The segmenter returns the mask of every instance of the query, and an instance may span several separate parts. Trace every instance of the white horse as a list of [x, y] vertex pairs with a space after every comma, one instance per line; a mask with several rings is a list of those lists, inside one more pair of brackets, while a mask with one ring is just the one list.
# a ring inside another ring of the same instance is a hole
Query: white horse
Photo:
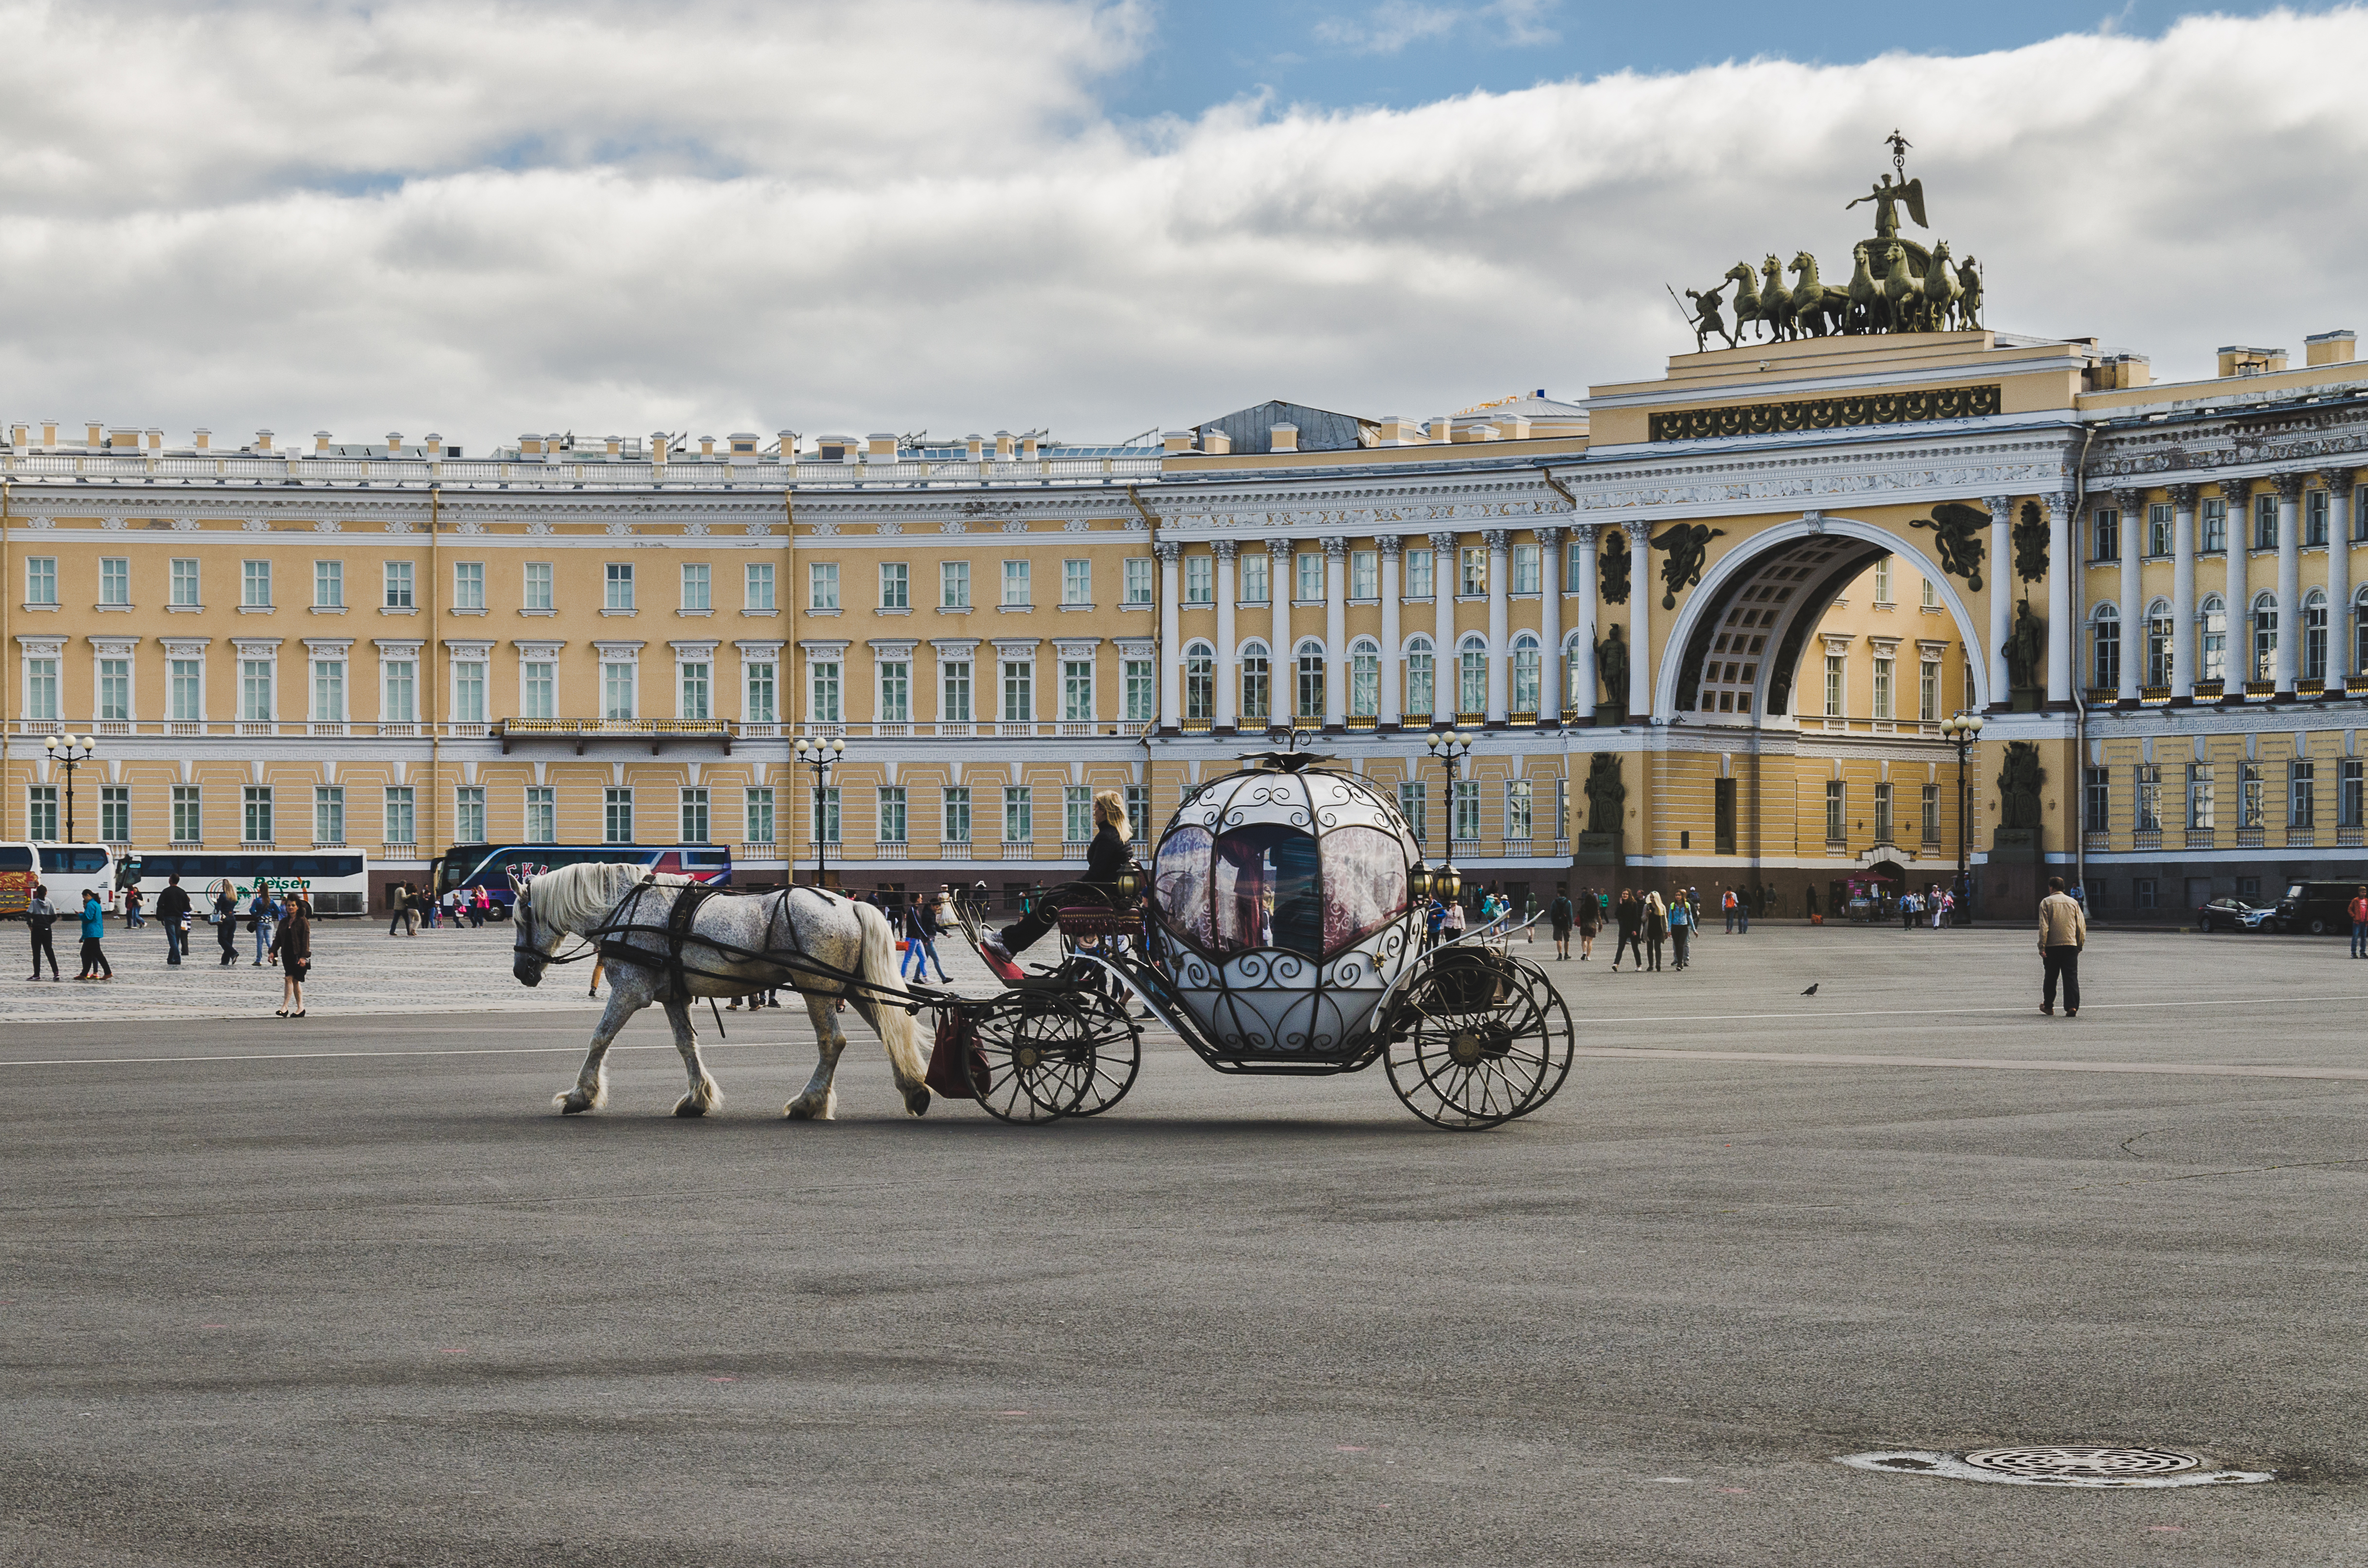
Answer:
[[[722, 1106], [722, 1092], [699, 1058], [689, 997], [745, 996], [787, 983], [804, 995], [818, 1041], [819, 1062], [804, 1090], [783, 1108], [788, 1118], [829, 1119], [836, 1114], [834, 1075], [848, 1039], [837, 1021], [837, 1000], [853, 989], [827, 978], [834, 971], [856, 976], [872, 990], [855, 990], [848, 999], [882, 1039], [908, 1112], [924, 1115], [930, 1100], [913, 1014], [879, 997], [902, 994], [893, 930], [876, 908], [801, 886], [760, 898], [715, 896], [699, 903], [681, 949], [687, 997], [675, 995], [666, 937], [648, 929], [619, 934], [610, 939], [650, 955], [646, 963], [617, 955], [603, 960], [613, 990], [574, 1088], [554, 1097], [564, 1114], [577, 1114], [602, 1107], [606, 1100], [605, 1055], [630, 1017], [656, 1001], [665, 1007], [690, 1085], [674, 1108], [676, 1116], [697, 1117]], [[625, 913], [633, 927], [666, 927], [689, 877], [647, 875], [640, 866], [584, 862], [540, 874], [522, 889], [515, 906], [514, 976], [534, 987], [566, 935], [591, 938], [646, 879], [649, 883]], [[746, 954], [802, 955], [815, 967], [789, 970]]]

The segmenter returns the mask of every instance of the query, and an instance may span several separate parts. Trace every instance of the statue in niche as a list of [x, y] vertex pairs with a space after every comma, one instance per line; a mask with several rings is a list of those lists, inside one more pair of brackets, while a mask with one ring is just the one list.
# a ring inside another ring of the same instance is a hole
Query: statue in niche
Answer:
[[1606, 535], [1607, 539], [1620, 540], [1619, 547], [1603, 551], [1600, 557], [1600, 595], [1604, 602], [1616, 605], [1626, 603], [1629, 599], [1631, 562], [1624, 540], [1617, 533]]
[[1622, 831], [1626, 794], [1619, 757], [1608, 753], [1597, 753], [1582, 787], [1589, 803], [1588, 833], [1617, 836]]
[[1610, 627], [1606, 638], [1596, 648], [1597, 669], [1607, 694], [1599, 705], [1600, 710], [1608, 710], [1613, 713], [1615, 722], [1624, 722], [1630, 692], [1629, 649], [1622, 637], [1621, 628], [1615, 623]]
[[2011, 532], [2017, 574], [2023, 582], [2036, 582], [2045, 578], [2048, 570], [2049, 528], [2038, 502], [2026, 501], [2020, 509], [2019, 517]]
[[2000, 794], [2000, 826], [2007, 829], [2039, 829], [2042, 824], [2041, 789], [2046, 776], [2040, 764], [2037, 745], [2025, 741], [2008, 744], [2002, 771], [1997, 780]]
[[2039, 688], [2040, 672], [2045, 651], [2044, 620], [2032, 613], [2028, 598], [2019, 601], [2015, 620], [2002, 651], [2008, 665], [2010, 689], [2017, 694], [2035, 694]]

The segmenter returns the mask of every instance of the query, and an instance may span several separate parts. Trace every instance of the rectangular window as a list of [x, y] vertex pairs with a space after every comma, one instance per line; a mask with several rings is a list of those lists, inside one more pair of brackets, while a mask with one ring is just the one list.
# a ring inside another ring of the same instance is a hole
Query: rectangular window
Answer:
[[1895, 661], [1885, 657], [1876, 657], [1873, 661], [1873, 716], [1879, 719], [1895, 718], [1893, 680]]
[[416, 716], [415, 692], [416, 666], [413, 661], [388, 661], [383, 666], [381, 719], [389, 722], [408, 723], [415, 722]]
[[27, 581], [26, 602], [30, 605], [55, 605], [59, 603], [57, 583], [57, 564], [55, 557], [29, 557], [27, 562]]
[[101, 659], [98, 665], [98, 717], [101, 721], [126, 722], [131, 721], [131, 661], [127, 659]]
[[1405, 597], [1411, 598], [1426, 598], [1435, 595], [1434, 551], [1428, 550], [1407, 550], [1404, 556]]
[[712, 610], [712, 569], [709, 563], [686, 562], [681, 564], [681, 608], [688, 611]]
[[1189, 605], [1203, 605], [1213, 603], [1213, 557], [1194, 555], [1184, 558], [1184, 582], [1183, 601]]
[[1886, 559], [1877, 562], [1873, 569], [1873, 601], [1879, 604], [1888, 604], [1892, 602], [1892, 568], [1890, 561]]
[[2103, 767], [2084, 768], [2083, 821], [2085, 832], [2102, 833], [2109, 831], [2111, 825], [2110, 786], [2110, 769]]
[[[1713, 794], [1713, 852], [1722, 855], [1736, 854], [1737, 798], [1736, 779], [1730, 777], [1714, 779]], [[1559, 781], [1566, 788], [1568, 779]]]
[[344, 607], [343, 580], [343, 564], [341, 561], [324, 560], [314, 562], [314, 608], [336, 608]]
[[1827, 780], [1825, 787], [1826, 837], [1828, 845], [1839, 845], [1846, 842], [1844, 782], [1837, 778]]
[[2149, 556], [2164, 557], [2173, 554], [2173, 510], [2171, 505], [2153, 504], [2147, 506], [2147, 529], [2146, 551]]
[[[1092, 601], [1090, 560], [1068, 559], [1063, 562], [1063, 603], [1066, 605], [1090, 605]], [[1203, 568], [1203, 591], [1194, 602], [1209, 602], [1212, 597], [1206, 589], [1207, 569]], [[1193, 557], [1198, 561], [1212, 561], [1206, 557]]]
[[1920, 800], [1920, 841], [1926, 845], [1938, 845], [1941, 835], [1940, 807], [1940, 786], [1929, 783], [1921, 786]]
[[949, 787], [942, 793], [942, 838], [947, 843], [970, 843], [972, 838], [972, 812], [971, 790], [966, 787]]
[[1239, 563], [1241, 581], [1239, 600], [1243, 603], [1257, 604], [1270, 602], [1270, 556], [1262, 554], [1244, 555]]
[[389, 608], [414, 608], [414, 562], [406, 561], [391, 561], [383, 562], [384, 607]]
[[2201, 539], [2198, 550], [2203, 553], [2220, 553], [2225, 551], [2226, 530], [2226, 503], [2225, 499], [2211, 499], [2202, 502], [2199, 522]]
[[2358, 829], [2368, 824], [2368, 765], [2358, 759], [2347, 759], [2342, 762], [2340, 781], [2339, 826]]
[[345, 841], [345, 793], [343, 786], [316, 786], [313, 790], [313, 840], [316, 845], [342, 845]]
[[837, 562], [810, 562], [809, 567], [809, 608], [814, 609], [839, 609], [839, 568]]
[[1465, 546], [1459, 551], [1460, 569], [1459, 595], [1466, 597], [1484, 596], [1487, 591], [1487, 552], [1484, 547]]
[[1325, 558], [1321, 552], [1299, 552], [1296, 557], [1296, 585], [1294, 597], [1298, 602], [1322, 602], [1325, 598]]
[[1405, 717], [1409, 720], [1428, 719], [1435, 713], [1436, 666], [1434, 654], [1427, 651], [1409, 653], [1406, 658], [1406, 696]]
[[2134, 881], [2134, 906], [2141, 910], [2151, 910], [2159, 907], [2157, 880], [2153, 878], [2135, 878]]
[[455, 842], [472, 844], [485, 842], [485, 789], [482, 786], [457, 786], [454, 798], [453, 835]]
[[111, 557], [100, 559], [99, 602], [102, 606], [126, 606], [130, 604], [128, 558]]
[[1006, 786], [1003, 790], [1003, 841], [1008, 843], [1031, 842], [1033, 835], [1032, 810], [1032, 791], [1029, 786]]
[[903, 786], [881, 787], [878, 791], [876, 838], [880, 843], [906, 843], [908, 831], [906, 790]]
[[[483, 662], [465, 661], [453, 664], [453, 706], [451, 718], [458, 722], [483, 723], [486, 719], [486, 666]], [[464, 841], [477, 842], [463, 835]]]
[[940, 562], [940, 606], [947, 608], [968, 608], [972, 605], [970, 563], [965, 561], [950, 561]]
[[555, 664], [545, 661], [527, 661], [522, 665], [522, 688], [521, 692], [522, 716], [534, 719], [555, 718]]
[[1002, 697], [1001, 718], [1006, 722], [1032, 722], [1032, 687], [1033, 666], [1031, 662], [1021, 660], [1006, 660], [1001, 663]]
[[557, 840], [555, 786], [528, 786], [524, 793], [525, 837], [530, 843], [552, 843]]
[[2254, 549], [2267, 551], [2278, 548], [2278, 525], [2277, 496], [2271, 493], [2262, 493], [2253, 497], [2254, 528]]
[[631, 844], [634, 837], [633, 798], [631, 788], [609, 787], [603, 790], [604, 818], [603, 824], [604, 842], [614, 844]]
[[2100, 508], [2093, 514], [2093, 540], [2092, 558], [2100, 561], [2113, 560], [2119, 557], [2120, 513], [2116, 508]]
[[1379, 553], [1372, 551], [1360, 551], [1349, 553], [1349, 596], [1357, 599], [1373, 599], [1379, 597]]
[[546, 562], [529, 562], [524, 564], [524, 594], [523, 608], [537, 610], [553, 609], [553, 564]]
[[2260, 828], [2265, 826], [2265, 788], [2260, 767], [2257, 762], [2247, 761], [2239, 764], [2238, 778], [2240, 790], [2238, 828], [2243, 829]]
[[1063, 664], [1063, 718], [1070, 722], [1089, 722], [1095, 719], [1094, 696], [1094, 662], [1088, 660], [1065, 660]]
[[37, 841], [53, 842], [60, 839], [59, 820], [59, 787], [52, 785], [36, 785], [28, 788], [28, 830], [29, 837]]
[[1129, 605], [1152, 605], [1155, 601], [1155, 561], [1151, 558], [1127, 558], [1124, 562], [1123, 582], [1123, 603]]
[[602, 717], [607, 720], [630, 720], [635, 718], [637, 665], [632, 662], [611, 661], [602, 663]]
[[200, 787], [189, 785], [176, 785], [171, 787], [170, 809], [172, 840], [180, 843], [196, 843], [202, 840]]
[[901, 609], [910, 608], [909, 592], [909, 563], [902, 562], [885, 562], [879, 564], [879, 606], [882, 608]]
[[1937, 661], [1919, 662], [1918, 701], [1918, 718], [1924, 722], [1935, 722], [1941, 718], [1938, 710], [1940, 704], [1941, 665]]
[[416, 843], [416, 804], [413, 786], [394, 786], [385, 788], [383, 795], [383, 842], [394, 845], [410, 845]]
[[2194, 763], [2188, 767], [2188, 824], [2191, 828], [2209, 830], [2215, 826], [2215, 784], [2213, 763]]
[[271, 562], [268, 560], [248, 560], [242, 562], [242, 607], [263, 608], [271, 606]]
[[202, 720], [202, 661], [191, 659], [173, 659], [169, 666], [170, 701], [170, 717], [176, 722], [189, 722]]
[[1894, 785], [1884, 780], [1874, 785], [1874, 837], [1877, 842], [1884, 843], [1893, 842], [1895, 823], [1894, 803]]
[[973, 667], [971, 661], [960, 660], [941, 665], [942, 699], [940, 708], [940, 720], [950, 722], [966, 723], [973, 719]]
[[680, 842], [697, 844], [710, 843], [710, 793], [706, 788], [685, 788], [680, 790], [679, 804]]
[[1092, 789], [1088, 786], [1065, 786], [1064, 790], [1064, 838], [1066, 843], [1077, 844], [1090, 841], [1094, 835], [1092, 813]]
[[1253, 644], [1240, 658], [1241, 680], [1240, 717], [1246, 719], [1266, 719], [1269, 714], [1270, 683], [1271, 673], [1269, 660], [1261, 644]]
[[311, 721], [323, 723], [342, 723], [346, 717], [346, 664], [340, 659], [318, 659], [312, 662]]
[[102, 841], [114, 844], [127, 843], [131, 837], [130, 790], [128, 786], [108, 785], [100, 789], [100, 837]]
[[1001, 606], [1024, 607], [1031, 604], [1030, 562], [1025, 560], [1012, 561], [1008, 560], [1001, 562]]
[[1532, 835], [1533, 791], [1531, 782], [1526, 779], [1515, 779], [1506, 782], [1504, 837], [1508, 840], [1528, 840]]
[[744, 608], [751, 611], [770, 612], [776, 608], [774, 565], [769, 562], [749, 562], [744, 567]]
[[817, 661], [810, 666], [811, 685], [810, 721], [818, 723], [838, 723], [843, 722], [842, 702], [842, 665], [835, 661]]
[[169, 589], [169, 603], [174, 606], [195, 607], [199, 605], [199, 562], [193, 558], [175, 558], [170, 561]]
[[885, 722], [904, 723], [910, 722], [910, 665], [907, 661], [884, 661], [878, 665], [880, 687], [880, 720]]
[[701, 662], [682, 664], [677, 666], [679, 697], [677, 716], [684, 721], [708, 721], [711, 717], [712, 665]]
[[1511, 592], [1515, 594], [1537, 594], [1541, 592], [1542, 553], [1538, 545], [1515, 545], [1511, 551], [1512, 582]]
[[484, 563], [481, 562], [455, 562], [453, 566], [454, 575], [454, 607], [461, 609], [481, 609], [485, 608], [484, 577]]
[[775, 841], [775, 800], [771, 787], [751, 787], [744, 792], [744, 842], [768, 845]]
[[1420, 780], [1405, 780], [1398, 783], [1396, 790], [1398, 809], [1418, 842], [1427, 844], [1427, 785]]
[[1937, 608], [1937, 593], [1935, 582], [1929, 578], [1925, 578], [1920, 581], [1919, 600], [1921, 608]]
[[1845, 659], [1842, 655], [1827, 654], [1825, 659], [1825, 715], [1838, 718], [1845, 713]]
[[1455, 782], [1452, 794], [1451, 827], [1453, 840], [1461, 842], [1477, 841], [1480, 834], [1479, 787], [1478, 780], [1460, 779]]
[[248, 659], [241, 661], [241, 687], [240, 719], [249, 722], [269, 722], [274, 716], [273, 686], [273, 661]]
[[27, 679], [27, 714], [28, 719], [55, 721], [60, 717], [59, 661], [54, 659], [29, 659], [26, 661]]
[[2316, 827], [2316, 769], [2314, 761], [2297, 759], [2289, 764], [2288, 826], [2296, 829], [2310, 829]]
[[2158, 833], [2162, 827], [2161, 771], [2159, 764], [2141, 764], [2135, 768], [2134, 828], [2138, 833]]
[[606, 562], [604, 569], [604, 609], [628, 611], [635, 609], [634, 570], [632, 562]]
[[818, 791], [813, 806], [813, 835], [816, 842], [830, 845], [841, 843], [841, 791], [839, 786], [829, 786]]
[[744, 665], [746, 722], [753, 723], [771, 724], [777, 722], [776, 697], [776, 665], [768, 661]]
[[1147, 722], [1156, 718], [1156, 681], [1155, 662], [1148, 660], [1127, 660], [1124, 665], [1127, 721]]

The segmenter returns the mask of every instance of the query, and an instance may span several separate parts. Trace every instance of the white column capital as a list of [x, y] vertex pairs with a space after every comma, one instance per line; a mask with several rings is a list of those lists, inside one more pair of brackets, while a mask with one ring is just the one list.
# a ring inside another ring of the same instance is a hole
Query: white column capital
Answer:
[[1218, 560], [1230, 562], [1236, 558], [1238, 551], [1238, 541], [1231, 538], [1217, 539], [1212, 542], [1212, 551]]

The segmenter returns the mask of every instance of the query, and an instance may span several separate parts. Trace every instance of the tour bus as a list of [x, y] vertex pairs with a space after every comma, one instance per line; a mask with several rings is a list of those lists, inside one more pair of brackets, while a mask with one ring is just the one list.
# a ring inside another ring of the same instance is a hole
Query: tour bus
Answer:
[[571, 846], [526, 844], [509, 845], [471, 844], [452, 846], [431, 864], [431, 884], [438, 900], [449, 891], [487, 888], [495, 917], [506, 917], [515, 895], [516, 878], [534, 872], [583, 862], [630, 863], [658, 873], [684, 875], [718, 887], [729, 885], [732, 869], [728, 846], [708, 844]]
[[357, 916], [368, 914], [368, 869], [366, 854], [358, 849], [223, 851], [170, 850], [127, 856], [119, 870], [121, 886], [140, 885], [150, 908], [171, 876], [178, 875], [198, 915], [211, 921], [212, 903], [225, 888], [243, 908], [260, 888], [281, 893], [302, 892], [316, 916]]
[[51, 902], [62, 912], [79, 911], [83, 888], [96, 888], [111, 912], [118, 885], [114, 851], [107, 844], [0, 843], [0, 918], [21, 917], [29, 901], [31, 886], [38, 882], [49, 886]]

